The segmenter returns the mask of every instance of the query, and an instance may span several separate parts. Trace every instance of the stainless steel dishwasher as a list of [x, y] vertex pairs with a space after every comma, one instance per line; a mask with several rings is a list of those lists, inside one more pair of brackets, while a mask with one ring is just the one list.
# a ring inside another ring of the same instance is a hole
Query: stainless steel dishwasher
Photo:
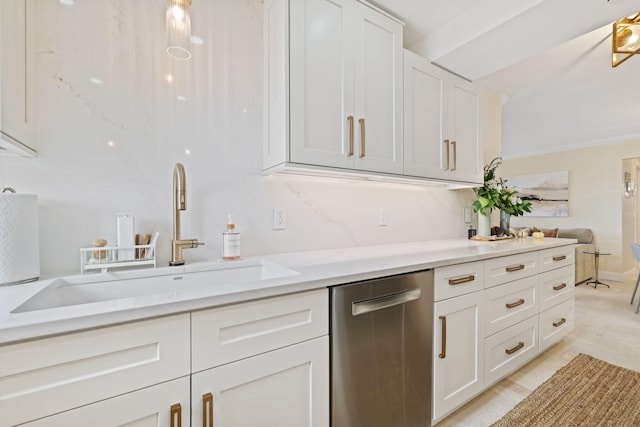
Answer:
[[331, 427], [420, 427], [431, 426], [432, 334], [433, 298], [433, 270], [423, 271], [333, 287], [330, 291], [331, 300]]

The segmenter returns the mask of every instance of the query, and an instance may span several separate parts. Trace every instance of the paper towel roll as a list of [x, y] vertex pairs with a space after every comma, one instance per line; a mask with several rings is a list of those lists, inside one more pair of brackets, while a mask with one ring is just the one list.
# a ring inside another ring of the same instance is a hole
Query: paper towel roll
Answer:
[[40, 276], [39, 251], [38, 214], [37, 195], [6, 193], [0, 193], [0, 285], [15, 284], [35, 280]]

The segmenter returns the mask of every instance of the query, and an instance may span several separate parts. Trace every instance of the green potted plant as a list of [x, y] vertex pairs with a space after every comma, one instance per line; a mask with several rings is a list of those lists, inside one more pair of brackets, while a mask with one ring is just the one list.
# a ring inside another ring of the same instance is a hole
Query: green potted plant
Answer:
[[506, 185], [507, 181], [502, 178], [498, 178], [496, 174], [496, 170], [502, 163], [501, 157], [496, 157], [488, 164], [484, 166], [484, 185], [481, 187], [473, 188], [477, 198], [473, 203], [474, 212], [478, 212], [478, 236], [486, 236], [490, 235], [490, 217], [492, 209], [500, 209], [500, 226], [502, 233], [509, 234], [510, 230], [510, 216], [520, 216], [527, 212], [531, 212], [531, 202], [522, 199], [517, 196], [517, 190], [510, 188]]

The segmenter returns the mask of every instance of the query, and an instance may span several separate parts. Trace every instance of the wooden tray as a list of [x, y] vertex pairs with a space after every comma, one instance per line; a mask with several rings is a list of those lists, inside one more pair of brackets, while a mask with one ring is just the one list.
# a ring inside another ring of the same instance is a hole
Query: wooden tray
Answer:
[[490, 236], [473, 236], [472, 235], [471, 240], [480, 241], [498, 241], [515, 239], [516, 237], [515, 235], [511, 234], [507, 236], [498, 236], [494, 235]]

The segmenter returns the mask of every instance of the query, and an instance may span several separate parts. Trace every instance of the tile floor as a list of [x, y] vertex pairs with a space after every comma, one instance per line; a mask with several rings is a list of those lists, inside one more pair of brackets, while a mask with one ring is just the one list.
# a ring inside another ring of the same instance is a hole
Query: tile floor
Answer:
[[624, 283], [601, 279], [610, 285], [610, 289], [600, 285], [595, 290], [593, 285], [580, 285], [575, 288], [576, 302], [575, 329], [560, 342], [547, 350], [525, 366], [488, 389], [437, 425], [439, 427], [463, 426], [468, 427], [485, 427], [500, 419], [521, 400], [528, 395], [560, 368], [580, 353], [584, 353], [619, 366], [640, 371], [640, 314], [634, 314], [635, 308], [629, 302], [636, 278], [635, 274], [626, 276]]

